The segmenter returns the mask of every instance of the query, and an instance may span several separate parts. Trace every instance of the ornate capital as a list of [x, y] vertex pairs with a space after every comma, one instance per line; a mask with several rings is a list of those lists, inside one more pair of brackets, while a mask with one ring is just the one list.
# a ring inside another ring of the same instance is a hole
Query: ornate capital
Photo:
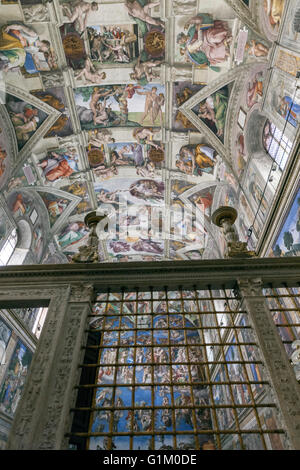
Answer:
[[71, 287], [70, 297], [69, 301], [72, 302], [89, 302], [93, 299], [92, 298], [94, 291], [94, 289], [93, 284], [78, 283], [76, 284], [72, 284]]
[[259, 278], [255, 278], [253, 279], [242, 279], [238, 280], [238, 285], [243, 297], [253, 297], [258, 296], [262, 297], [263, 295], [262, 291], [263, 285], [263, 281]]

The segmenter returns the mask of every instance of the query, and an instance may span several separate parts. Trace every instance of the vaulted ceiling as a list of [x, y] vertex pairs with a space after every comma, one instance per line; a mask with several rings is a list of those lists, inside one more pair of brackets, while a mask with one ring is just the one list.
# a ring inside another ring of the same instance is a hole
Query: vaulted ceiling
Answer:
[[[17, 228], [19, 254], [10, 263], [66, 263], [87, 240], [88, 230], [84, 223], [85, 214], [93, 210], [108, 214], [112, 229], [109, 239], [101, 240], [99, 248], [102, 262], [144, 260], [219, 258], [223, 256], [224, 244], [220, 231], [211, 221], [212, 212], [221, 205], [231, 205], [239, 211], [236, 226], [241, 240], [248, 240], [251, 250], [257, 247], [283, 177], [288, 157], [292, 157], [297, 138], [300, 98], [295, 92], [300, 58], [298, 13], [300, 8], [299, 1], [185, 0], [80, 2], [54, 0], [49, 2], [3, 0], [0, 6], [0, 191], [0, 250], [13, 228]], [[273, 140], [275, 128], [285, 134], [290, 149], [279, 161], [278, 152], [266, 152]], [[286, 120], [286, 106], [293, 102], [292, 112]]]

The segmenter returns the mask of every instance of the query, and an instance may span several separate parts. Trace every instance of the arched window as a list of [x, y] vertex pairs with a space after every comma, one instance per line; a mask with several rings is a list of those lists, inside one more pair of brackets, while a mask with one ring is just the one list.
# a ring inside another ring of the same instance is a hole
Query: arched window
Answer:
[[8, 262], [12, 255], [16, 246], [18, 237], [16, 229], [13, 229], [2, 248], [0, 251], [0, 266], [6, 266]]
[[292, 143], [274, 124], [267, 120], [264, 128], [263, 137], [263, 144], [265, 149], [271, 157], [279, 166], [281, 170], [284, 170], [292, 148]]

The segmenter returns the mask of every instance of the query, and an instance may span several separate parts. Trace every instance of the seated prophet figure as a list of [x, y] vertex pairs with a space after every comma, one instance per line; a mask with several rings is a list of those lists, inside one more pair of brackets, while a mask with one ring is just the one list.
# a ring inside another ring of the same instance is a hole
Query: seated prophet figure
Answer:
[[180, 46], [181, 50], [181, 54], [186, 56], [187, 60], [199, 65], [208, 66], [213, 70], [219, 72], [220, 68], [215, 66], [220, 63], [226, 61], [230, 54], [229, 47], [232, 40], [232, 36], [225, 21], [217, 20], [213, 20], [211, 16], [207, 14], [198, 14], [189, 20], [185, 25], [185, 29], [188, 29], [187, 34], [181, 32], [177, 37], [177, 42]]
[[22, 24], [11, 24], [7, 26], [3, 25], [0, 31], [0, 63], [5, 64], [1, 67], [6, 71], [12, 68], [25, 66], [27, 73], [35, 73], [41, 69], [39, 58], [39, 54], [43, 53], [49, 68], [49, 70], [58, 67], [55, 61], [55, 57], [51, 49], [50, 42], [46, 40], [40, 40], [38, 34], [31, 28]]
[[48, 181], [54, 181], [58, 179], [70, 176], [74, 171], [72, 167], [69, 164], [67, 160], [64, 155], [58, 154], [52, 151], [50, 156], [38, 163], [38, 166], [42, 168], [43, 173], [45, 177]]

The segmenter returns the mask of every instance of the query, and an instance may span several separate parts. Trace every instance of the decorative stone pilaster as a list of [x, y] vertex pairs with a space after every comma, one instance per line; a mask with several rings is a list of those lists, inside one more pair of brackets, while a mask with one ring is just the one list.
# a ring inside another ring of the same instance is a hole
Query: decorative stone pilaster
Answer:
[[74, 386], [78, 380], [80, 372], [78, 365], [82, 359], [85, 336], [84, 332], [93, 296], [93, 285], [79, 283], [57, 289], [54, 296], [51, 300], [47, 317], [31, 366], [25, 386], [23, 395], [18, 407], [7, 446], [8, 450], [68, 449], [68, 444], [65, 435], [70, 430], [71, 424], [70, 408], [75, 404], [76, 396]]
[[281, 421], [280, 425], [286, 430], [290, 448], [296, 450], [300, 450], [300, 387], [295, 377], [294, 372], [276, 328], [262, 292], [262, 281], [259, 279], [240, 279], [238, 283], [242, 300], [242, 309], [246, 311], [249, 315], [249, 320], [255, 331], [266, 373], [269, 377], [272, 388], [272, 392], [280, 410]]
[[291, 362], [293, 366], [295, 374], [297, 380], [300, 381], [300, 340], [297, 340], [292, 343], [292, 347], [294, 350], [293, 354], [291, 356]]

